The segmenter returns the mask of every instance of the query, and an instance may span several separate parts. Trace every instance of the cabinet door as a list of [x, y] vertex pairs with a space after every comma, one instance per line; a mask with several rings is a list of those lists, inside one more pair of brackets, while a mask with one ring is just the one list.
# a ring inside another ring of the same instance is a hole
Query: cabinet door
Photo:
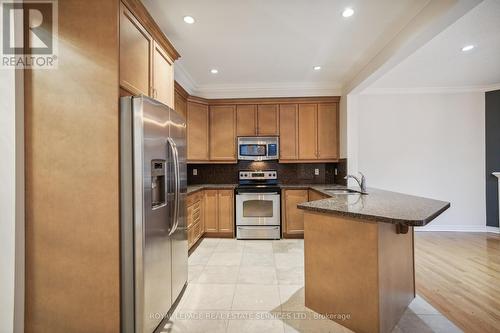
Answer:
[[258, 105], [257, 118], [257, 134], [260, 136], [271, 136], [279, 134], [279, 122], [278, 105]]
[[225, 105], [223, 106], [210, 106], [210, 160], [215, 161], [236, 162], [236, 107], [233, 105]]
[[142, 25], [137, 20], [133, 15], [124, 5], [120, 3], [120, 66], [119, 70], [120, 80], [120, 86], [132, 94], [142, 94], [150, 96], [152, 83], [151, 77], [152, 73], [152, 65], [151, 67], [152, 58], [151, 53], [153, 49], [153, 40]]
[[204, 201], [204, 224], [206, 233], [214, 232], [218, 232], [218, 222], [217, 224], [218, 216], [218, 190], [205, 190]]
[[187, 101], [181, 94], [176, 91], [175, 90], [174, 99], [174, 105], [175, 105], [174, 109], [179, 113], [185, 117], [187, 118]]
[[228, 233], [233, 233], [234, 229], [234, 190], [218, 190], [218, 228], [219, 232]]
[[298, 158], [297, 152], [298, 140], [297, 130], [298, 126], [298, 104], [288, 104], [286, 105], [280, 105], [279, 110], [280, 110], [279, 114], [280, 150], [280, 159], [287, 160], [297, 160]]
[[298, 155], [299, 159], [304, 160], [312, 160], [317, 159], [317, 104], [300, 104], [299, 106], [298, 137]]
[[324, 160], [327, 159], [338, 159], [338, 123], [337, 104], [333, 103], [328, 104], [318, 104], [318, 159]]
[[237, 136], [252, 136], [256, 135], [256, 131], [257, 107], [256, 105], [238, 105], [236, 113], [237, 113]]
[[200, 228], [200, 237], [203, 236], [203, 235], [205, 231], [205, 204], [204, 195], [202, 195], [200, 199], [200, 222], [199, 220]]
[[188, 102], [187, 109], [187, 156], [188, 162], [199, 161], [208, 161], [209, 157], [209, 113], [208, 106], [196, 103]]
[[304, 215], [303, 211], [297, 208], [297, 204], [303, 203], [308, 201], [308, 190], [286, 190], [284, 196], [285, 218], [285, 222], [284, 235], [302, 235], [304, 231]]
[[153, 92], [152, 96], [156, 99], [169, 107], [174, 108], [174, 81], [173, 62], [164, 50], [155, 41], [154, 45], [153, 58]]

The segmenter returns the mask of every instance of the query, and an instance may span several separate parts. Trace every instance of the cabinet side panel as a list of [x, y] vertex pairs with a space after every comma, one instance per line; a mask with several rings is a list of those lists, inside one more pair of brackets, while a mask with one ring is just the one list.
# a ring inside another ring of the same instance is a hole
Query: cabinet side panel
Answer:
[[396, 225], [385, 223], [379, 223], [379, 258], [380, 308], [380, 332], [391, 332], [415, 296], [414, 281], [413, 242], [413, 229], [411, 226], [407, 234], [396, 234]]
[[118, 25], [119, 1], [67, 0], [58, 2], [58, 68], [54, 70], [36, 69], [25, 71], [26, 145], [26, 281], [25, 332], [120, 332], [120, 326], [119, 138]]

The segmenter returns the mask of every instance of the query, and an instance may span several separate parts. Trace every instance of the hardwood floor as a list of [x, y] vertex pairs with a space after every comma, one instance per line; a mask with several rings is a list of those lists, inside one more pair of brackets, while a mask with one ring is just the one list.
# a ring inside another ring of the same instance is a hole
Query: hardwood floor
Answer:
[[416, 283], [417, 293], [449, 319], [466, 332], [500, 332], [500, 235], [489, 233], [424, 232], [416, 232], [415, 237], [415, 251]]

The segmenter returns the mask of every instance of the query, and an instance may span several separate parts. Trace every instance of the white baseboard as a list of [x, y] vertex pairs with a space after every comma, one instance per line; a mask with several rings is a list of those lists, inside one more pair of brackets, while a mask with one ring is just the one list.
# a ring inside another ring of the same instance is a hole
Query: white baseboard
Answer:
[[461, 225], [429, 225], [424, 227], [415, 227], [414, 231], [421, 232], [433, 232], [431, 231], [438, 232], [436, 231], [443, 232], [485, 232], [500, 233], [500, 228], [496, 227], [481, 226]]
[[500, 227], [494, 227], [488, 226], [486, 227], [487, 231], [488, 232], [500, 234]]

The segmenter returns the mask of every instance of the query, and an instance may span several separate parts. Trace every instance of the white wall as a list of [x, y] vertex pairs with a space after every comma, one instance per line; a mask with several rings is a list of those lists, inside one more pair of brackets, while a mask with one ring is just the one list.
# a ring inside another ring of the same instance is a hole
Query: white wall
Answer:
[[16, 86], [22, 87], [22, 72], [16, 72], [12, 69], [0, 69], [0, 196], [0, 333], [22, 332], [24, 317], [24, 188], [23, 132], [22, 89], [15, 89]]
[[[438, 199], [451, 202], [451, 208], [431, 223], [426, 229], [461, 230], [479, 230], [484, 231], [486, 222], [485, 213], [485, 118], [484, 93], [443, 94], [357, 95], [353, 112], [349, 104], [349, 117], [357, 117], [357, 153], [355, 146], [348, 156], [357, 159], [357, 168], [366, 174], [369, 186]], [[356, 124], [356, 121], [349, 119], [349, 123]]]

